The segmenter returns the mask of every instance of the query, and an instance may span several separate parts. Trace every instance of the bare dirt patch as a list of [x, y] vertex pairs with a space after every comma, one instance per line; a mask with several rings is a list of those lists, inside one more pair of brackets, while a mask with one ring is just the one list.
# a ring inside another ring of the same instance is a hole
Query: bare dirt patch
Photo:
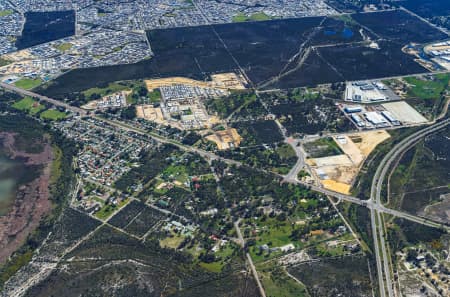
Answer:
[[184, 77], [174, 77], [145, 80], [145, 83], [149, 92], [159, 88], [168, 86], [181, 85], [195, 86], [205, 88], [211, 88], [231, 90], [241, 90], [245, 89], [245, 80], [242, 75], [238, 75], [234, 73], [224, 73], [220, 74], [211, 75], [211, 81], [201, 81], [188, 78]]
[[344, 154], [319, 158], [308, 159], [307, 162], [313, 169], [314, 173], [320, 180], [323, 186], [328, 189], [345, 194], [349, 194], [353, 183], [364, 161], [375, 148], [379, 144], [390, 137], [389, 133], [383, 130], [377, 131], [370, 131], [351, 134], [334, 136], [334, 140]]
[[358, 147], [362, 154], [366, 157], [375, 149], [377, 145], [391, 137], [387, 131], [383, 130], [376, 131], [370, 131], [353, 134], [349, 135], [349, 136], [357, 147]]
[[238, 133], [236, 129], [232, 128], [222, 131], [218, 131], [211, 135], [206, 137], [206, 139], [215, 142], [219, 150], [223, 150], [239, 146], [242, 139], [240, 135]]
[[136, 106], [136, 114], [138, 118], [141, 118], [161, 124], [166, 124], [166, 122], [164, 118], [162, 113], [161, 108], [158, 107], [156, 108], [151, 105], [140, 105]]

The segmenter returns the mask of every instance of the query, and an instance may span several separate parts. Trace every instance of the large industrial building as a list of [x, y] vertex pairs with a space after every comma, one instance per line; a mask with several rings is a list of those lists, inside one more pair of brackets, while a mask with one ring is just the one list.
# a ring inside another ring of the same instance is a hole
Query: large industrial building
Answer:
[[385, 101], [389, 100], [389, 96], [386, 94], [387, 88], [383, 83], [379, 82], [352, 82], [346, 84], [345, 99], [347, 101], [362, 103], [371, 103], [376, 102]]

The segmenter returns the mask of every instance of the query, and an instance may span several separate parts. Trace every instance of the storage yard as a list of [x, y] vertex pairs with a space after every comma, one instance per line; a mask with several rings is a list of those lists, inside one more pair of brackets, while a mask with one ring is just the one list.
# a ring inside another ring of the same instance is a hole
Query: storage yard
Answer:
[[364, 161], [375, 148], [379, 144], [391, 136], [384, 130], [377, 131], [369, 131], [347, 135], [338, 135], [332, 137], [335, 143], [341, 150], [342, 154], [317, 158], [308, 158], [307, 163], [312, 169], [313, 174], [317, 176], [324, 187], [331, 190], [345, 194], [349, 194], [354, 180], [359, 172], [360, 168]]

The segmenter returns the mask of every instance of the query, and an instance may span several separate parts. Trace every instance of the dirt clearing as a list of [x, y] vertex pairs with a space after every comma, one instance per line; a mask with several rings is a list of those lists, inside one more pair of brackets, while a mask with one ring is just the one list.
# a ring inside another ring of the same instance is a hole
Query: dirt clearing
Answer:
[[376, 146], [390, 137], [389, 133], [383, 130], [377, 131], [370, 131], [345, 135], [337, 135], [332, 137], [344, 154], [319, 158], [312, 158], [307, 160], [307, 164], [312, 167], [314, 173], [324, 187], [331, 190], [345, 194], [349, 194], [353, 183], [364, 161], [376, 147]]
[[173, 77], [156, 79], [146, 80], [145, 81], [146, 86], [149, 91], [163, 87], [169, 86], [180, 85], [185, 85], [197, 87], [208, 88], [224, 89], [229, 90], [242, 90], [246, 88], [245, 86], [246, 82], [242, 75], [238, 75], [235, 73], [223, 73], [219, 74], [211, 75], [211, 81], [201, 81], [188, 78], [184, 77]]

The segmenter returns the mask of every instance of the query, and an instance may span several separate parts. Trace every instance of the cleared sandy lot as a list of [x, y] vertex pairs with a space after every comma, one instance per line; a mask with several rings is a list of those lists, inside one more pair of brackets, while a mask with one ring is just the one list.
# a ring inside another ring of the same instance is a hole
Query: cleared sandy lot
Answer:
[[5, 59], [6, 60], [17, 62], [19, 61], [35, 59], [36, 58], [28, 49], [24, 49], [19, 51], [2, 55], [1, 58]]
[[201, 81], [188, 78], [184, 77], [174, 77], [145, 80], [145, 83], [149, 91], [153, 91], [155, 89], [167, 86], [180, 85], [180, 84], [185, 85], [201, 87], [206, 88], [212, 88], [230, 90], [240, 90], [245, 89], [245, 79], [240, 75], [233, 73], [224, 73], [218, 74], [211, 75], [211, 81]]
[[193, 86], [204, 87], [209, 87], [208, 83], [203, 81], [199, 81], [183, 77], [168, 77], [170, 78], [165, 78], [146, 80], [145, 81], [146, 86], [149, 91], [153, 91], [153, 90], [161, 87], [177, 85], [181, 84]]
[[229, 128], [229, 129], [222, 131], [218, 131], [213, 134], [206, 137], [206, 139], [216, 143], [217, 146], [219, 150], [223, 150], [239, 146], [242, 139], [240, 135], [238, 134], [237, 130], [233, 128]]
[[332, 137], [344, 154], [333, 156], [310, 159], [307, 160], [307, 164], [311, 166], [314, 174], [320, 181], [323, 186], [328, 189], [345, 194], [349, 194], [353, 183], [364, 161], [375, 148], [378, 145], [390, 137], [389, 133], [383, 130], [369, 131], [344, 135], [339, 135]]
[[324, 157], [320, 158], [316, 158], [308, 160], [308, 163], [313, 166], [321, 167], [326, 166], [341, 165], [341, 166], [345, 165], [349, 166], [353, 165], [353, 164], [350, 158], [346, 155], [335, 155], [337, 156]]
[[238, 75], [235, 73], [220, 73], [222, 74], [217, 74], [211, 75], [211, 76], [213, 87], [220, 88], [237, 90], [241, 90], [245, 89], [245, 84], [244, 86], [245, 79], [242, 75]]
[[151, 105], [140, 105], [136, 106], [136, 113], [137, 117], [156, 122], [157, 123], [164, 124], [165, 122], [161, 109], [162, 108], [155, 108]]
[[340, 135], [342, 136], [335, 136], [333, 137], [335, 141], [348, 158], [350, 159], [353, 164], [357, 166], [364, 160], [364, 156], [355, 144], [349, 137], [345, 135]]
[[349, 135], [349, 137], [365, 158], [375, 149], [377, 145], [391, 137], [387, 131], [383, 130], [379, 130], [377, 131], [370, 131], [354, 134]]

